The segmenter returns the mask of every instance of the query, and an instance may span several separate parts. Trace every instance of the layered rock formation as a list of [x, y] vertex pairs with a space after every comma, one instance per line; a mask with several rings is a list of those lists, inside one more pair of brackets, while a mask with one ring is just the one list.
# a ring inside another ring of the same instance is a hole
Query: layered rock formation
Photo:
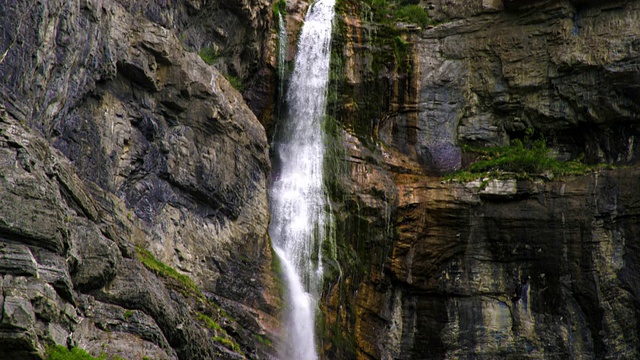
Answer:
[[560, 158], [631, 165], [637, 163], [637, 52], [639, 3], [635, 1], [582, 2], [544, 1], [435, 1], [425, 4], [437, 24], [421, 30], [401, 23], [381, 26], [369, 21], [368, 8], [357, 2], [344, 2], [335, 58], [348, 60], [334, 62], [334, 116], [337, 120], [336, 140], [346, 146], [346, 151], [335, 151], [333, 165], [339, 176], [330, 182], [337, 215], [338, 243], [333, 273], [327, 277], [324, 311], [325, 358], [402, 359], [465, 358], [623, 358], [638, 358], [637, 276], [638, 195], [635, 186], [640, 174], [636, 165], [550, 181], [546, 179], [477, 181], [465, 184], [445, 183], [431, 174], [465, 166], [460, 144], [491, 146], [508, 144], [510, 139], [521, 138], [529, 127], [545, 137]]
[[[193, 46], [219, 46], [221, 68], [243, 78], [266, 77], [270, 71], [263, 47], [270, 43], [270, 12], [267, 2], [225, 2], [179, 1], [174, 3], [137, 1], [14, 1], [1, 5], [0, 110], [0, 272], [2, 276], [0, 335], [0, 358], [40, 358], [47, 347], [56, 344], [79, 346], [95, 354], [115, 354], [130, 359], [148, 358], [161, 359], [263, 358], [271, 352], [278, 330], [279, 288], [275, 280], [267, 231], [269, 215], [266, 200], [266, 181], [270, 167], [265, 131], [241, 96], [220, 73], [184, 47], [179, 35], [205, 26], [218, 17], [224, 20], [215, 30], [229, 36], [208, 37], [203, 31], [201, 43], [195, 44], [192, 34], [182, 38]], [[247, 95], [261, 93], [247, 86]], [[241, 60], [250, 55], [252, 64]]]
[[[640, 6], [637, 1], [502, 0], [421, 0], [436, 23], [424, 29], [405, 22], [374, 23], [370, 7], [359, 1], [339, 1], [326, 128], [333, 145], [327, 165], [337, 238], [324, 244], [326, 264], [321, 335], [325, 359], [525, 358], [638, 358], [639, 200], [635, 188], [638, 178], [638, 53]], [[1, 287], [0, 358], [41, 358], [47, 345], [62, 344], [133, 359], [265, 358], [273, 353], [278, 331], [279, 288], [267, 236], [266, 181], [270, 167], [263, 124], [269, 124], [273, 114], [275, 46], [271, 2], [262, 0], [212, 1], [51, 1], [44, 2], [12, 1], [0, 6], [0, 257]], [[560, 158], [630, 166], [549, 181], [541, 178], [444, 183], [434, 174], [464, 166], [467, 161], [459, 145], [505, 145], [529, 128], [544, 136]], [[306, 4], [302, 1], [289, 1], [289, 33], [293, 39]], [[200, 61], [197, 50], [212, 49], [216, 69]], [[242, 97], [220, 73], [245, 81]], [[149, 259], [151, 255], [178, 271], [174, 272]]]

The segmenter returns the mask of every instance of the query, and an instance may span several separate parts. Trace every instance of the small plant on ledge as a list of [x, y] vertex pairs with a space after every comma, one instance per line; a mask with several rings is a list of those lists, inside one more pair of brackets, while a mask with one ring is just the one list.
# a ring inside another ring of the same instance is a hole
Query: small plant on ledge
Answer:
[[462, 146], [463, 152], [477, 154], [478, 160], [471, 164], [468, 169], [455, 172], [444, 177], [445, 181], [468, 182], [481, 178], [506, 179], [510, 178], [523, 179], [530, 179], [534, 177], [542, 177], [548, 179], [560, 176], [585, 174], [590, 171], [605, 168], [610, 168], [612, 165], [589, 165], [577, 160], [565, 161], [558, 160], [551, 150], [547, 147], [545, 139], [541, 137], [535, 140], [531, 139], [533, 135], [533, 129], [528, 129], [524, 140], [514, 139], [509, 146], [481, 148], [466, 146]]

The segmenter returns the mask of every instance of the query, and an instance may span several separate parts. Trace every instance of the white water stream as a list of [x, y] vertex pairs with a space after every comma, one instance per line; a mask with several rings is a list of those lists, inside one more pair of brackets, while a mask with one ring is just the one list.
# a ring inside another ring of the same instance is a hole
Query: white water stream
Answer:
[[286, 99], [287, 103], [286, 116], [279, 122], [277, 139], [272, 146], [275, 153], [274, 166], [274, 177], [270, 189], [271, 219], [270, 232], [276, 254], [280, 258], [286, 281], [286, 332], [280, 353], [281, 360], [318, 360], [315, 342], [315, 317], [316, 303], [322, 278], [322, 259], [321, 242], [325, 239], [330, 222], [327, 201], [323, 186], [323, 166], [325, 151], [324, 137], [321, 125], [325, 115], [327, 86], [329, 78], [330, 46], [335, 0], [318, 0], [309, 9], [300, 36], [295, 66], [290, 81]]

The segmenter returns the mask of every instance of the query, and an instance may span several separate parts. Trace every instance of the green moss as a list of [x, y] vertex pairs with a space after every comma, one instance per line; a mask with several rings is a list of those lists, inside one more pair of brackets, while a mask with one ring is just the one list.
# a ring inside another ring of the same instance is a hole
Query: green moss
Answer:
[[396, 63], [396, 68], [399, 73], [404, 73], [411, 74], [412, 68], [410, 58], [410, 44], [401, 37], [397, 36], [393, 38], [393, 46], [395, 55]]
[[223, 331], [222, 327], [215, 321], [210, 317], [204, 314], [198, 312], [197, 319], [203, 322], [208, 329], [219, 331]]
[[[374, 22], [385, 25], [389, 25], [396, 22], [401, 21], [417, 24], [423, 28], [434, 23], [429, 16], [425, 9], [414, 1], [401, 1], [379, 0], [365, 0], [362, 2], [365, 15], [370, 13]], [[368, 18], [366, 15], [364, 18]]]
[[209, 47], [205, 47], [200, 50], [198, 54], [206, 64], [212, 65], [215, 63], [219, 56], [216, 51], [212, 48]]
[[392, 11], [394, 2], [389, 1], [385, 0], [366, 0], [363, 2], [365, 5], [365, 12], [372, 12], [374, 22], [384, 24], [389, 23], [393, 20]]
[[230, 350], [232, 350], [239, 353], [241, 352], [240, 347], [237, 343], [230, 339], [223, 337], [217, 336], [212, 338], [214, 342], [221, 344]]
[[260, 343], [266, 346], [270, 346], [269, 347], [273, 346], [273, 344], [271, 340], [270, 340], [264, 336], [256, 334], [254, 334], [254, 338]]
[[82, 349], [76, 347], [69, 349], [63, 346], [57, 345], [48, 349], [45, 356], [47, 360], [107, 360], [106, 355], [101, 355], [100, 357], [96, 357], [92, 356]]
[[127, 320], [129, 320], [129, 319], [133, 314], [134, 313], [130, 310], [125, 310], [124, 314], [124, 318]]
[[66, 347], [58, 345], [47, 348], [45, 355], [45, 359], [48, 360], [126, 360], [121, 357], [116, 355], [112, 355], [102, 354], [97, 357], [91, 355], [84, 350], [76, 347], [69, 349]]
[[184, 286], [184, 287], [198, 296], [202, 297], [202, 295], [196, 284], [187, 276], [179, 273], [178, 271], [156, 259], [149, 251], [139, 246], [136, 246], [136, 250], [139, 259], [146, 268], [157, 274], [166, 278], [171, 278], [176, 280]]

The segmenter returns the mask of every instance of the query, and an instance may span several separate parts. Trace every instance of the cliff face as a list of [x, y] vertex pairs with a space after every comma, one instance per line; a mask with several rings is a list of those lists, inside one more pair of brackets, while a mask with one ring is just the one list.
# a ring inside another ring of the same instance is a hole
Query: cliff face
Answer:
[[[326, 166], [336, 222], [336, 243], [327, 242], [321, 335], [325, 358], [419, 359], [430, 358], [638, 358], [640, 195], [634, 190], [640, 174], [637, 164], [640, 7], [637, 1], [499, 0], [436, 0], [422, 3], [436, 23], [425, 28], [374, 18], [371, 5], [339, 0], [326, 129], [333, 144]], [[0, 6], [0, 202], [0, 358], [38, 359], [50, 344], [77, 345], [95, 354], [106, 353], [136, 359], [264, 358], [272, 354], [278, 335], [279, 290], [269, 245], [266, 181], [270, 169], [264, 128], [273, 114], [275, 43], [270, 0], [199, 1], [53, 1], [41, 2], [11, 1]], [[502, 180], [461, 184], [443, 183], [434, 174], [467, 165], [459, 145], [504, 145], [530, 128], [543, 135], [560, 158], [629, 166], [558, 179]], [[307, 3], [288, 1], [289, 35], [294, 36]], [[211, 51], [216, 68], [206, 65], [195, 51]], [[225, 78], [245, 83], [241, 95]]]
[[[501, 144], [530, 126], [546, 135], [556, 145], [562, 157], [574, 157], [583, 154], [587, 162], [631, 163], [639, 156], [635, 142], [638, 135], [637, 74], [638, 50], [638, 28], [635, 20], [640, 10], [636, 1], [581, 2], [559, 1], [509, 1], [503, 10], [500, 2], [482, 2], [483, 6], [472, 10], [459, 9], [460, 14], [467, 14], [468, 18], [448, 21], [423, 33], [416, 45], [420, 70], [418, 103], [425, 104], [419, 112], [418, 136], [426, 139], [427, 145], [423, 152], [438, 153], [437, 146], [428, 145], [446, 139], [430, 139], [430, 118], [438, 117], [451, 131], [447, 134], [449, 142], [461, 141], [478, 144]], [[450, 2], [442, 10], [454, 11]]]
[[[325, 287], [323, 336], [326, 358], [416, 359], [435, 358], [638, 358], [638, 227], [637, 158], [638, 100], [637, 96], [639, 22], [640, 8], [637, 1], [435, 1], [425, 4], [436, 23], [423, 30], [404, 24], [383, 25], [372, 23], [370, 9], [358, 2], [343, 2], [334, 50], [333, 70], [333, 113], [337, 126], [333, 134], [346, 151], [335, 151], [331, 163], [338, 175], [330, 184], [337, 216], [338, 241], [336, 261]], [[631, 166], [556, 179], [500, 180], [462, 184], [445, 183], [431, 174], [463, 167], [468, 162], [459, 145], [487, 146], [506, 145], [513, 138], [522, 138], [527, 127], [542, 135], [560, 158]]]
[[[269, 77], [271, 58], [261, 49], [270, 45], [271, 12], [266, 2], [227, 1], [218, 3], [199, 1], [156, 2], [136, 1], [14, 1], [1, 5], [0, 110], [0, 264], [1, 282], [0, 358], [39, 358], [49, 344], [77, 345], [97, 355], [102, 352], [132, 358], [174, 359], [257, 358], [272, 352], [271, 339], [277, 340], [279, 296], [270, 253], [266, 180], [270, 168], [265, 131], [243, 99], [219, 71], [204, 63], [197, 54], [184, 47], [218, 46], [220, 68], [242, 78]], [[228, 35], [207, 37], [206, 31], [198, 44], [193, 34], [217, 19], [222, 19], [214, 30]], [[247, 97], [258, 99], [259, 88], [246, 86]], [[254, 63], [240, 62], [249, 54]], [[155, 258], [180, 272], [158, 263]]]

